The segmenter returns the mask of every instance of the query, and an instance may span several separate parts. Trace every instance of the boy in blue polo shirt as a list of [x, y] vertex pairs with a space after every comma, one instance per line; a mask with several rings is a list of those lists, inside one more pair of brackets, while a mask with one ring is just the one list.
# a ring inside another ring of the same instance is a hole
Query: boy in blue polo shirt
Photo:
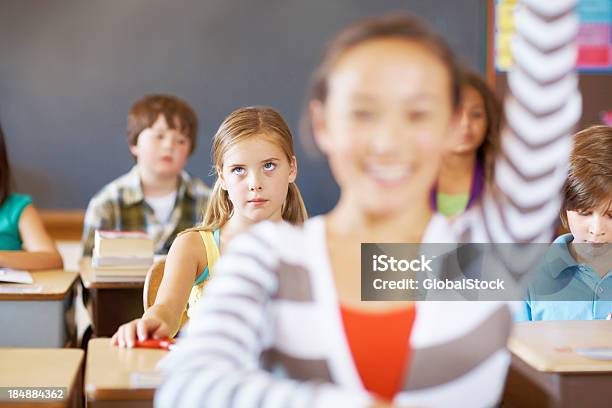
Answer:
[[561, 217], [563, 225], [571, 231], [557, 238], [547, 253], [541, 268], [528, 290], [527, 298], [521, 311], [516, 317], [517, 320], [582, 320], [605, 319], [612, 311], [612, 128], [605, 126], [593, 126], [578, 133], [575, 137], [575, 145], [571, 155], [569, 172], [565, 187], [565, 196]]

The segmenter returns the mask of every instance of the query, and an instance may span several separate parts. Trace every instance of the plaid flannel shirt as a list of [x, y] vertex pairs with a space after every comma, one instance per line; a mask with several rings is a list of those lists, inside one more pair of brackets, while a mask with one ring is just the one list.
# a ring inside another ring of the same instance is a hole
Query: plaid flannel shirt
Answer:
[[83, 256], [92, 256], [95, 229], [132, 231], [137, 230], [146, 231], [153, 240], [156, 254], [167, 254], [169, 249], [177, 234], [182, 231], [200, 223], [209, 198], [210, 192], [209, 188], [198, 178], [192, 178], [185, 170], [180, 174], [181, 181], [177, 191], [177, 195], [174, 207], [167, 223], [161, 223], [156, 219], [153, 209], [146, 203], [142, 188], [137, 164], [129, 172], [114, 180], [105, 186], [90, 200], [85, 215], [83, 235]]

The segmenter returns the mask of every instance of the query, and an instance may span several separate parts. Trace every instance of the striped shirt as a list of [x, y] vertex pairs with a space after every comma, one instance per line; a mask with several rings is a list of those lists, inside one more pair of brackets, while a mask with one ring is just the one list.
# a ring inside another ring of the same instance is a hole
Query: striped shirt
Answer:
[[[187, 335], [162, 363], [169, 376], [155, 396], [156, 407], [361, 407], [372, 403], [372, 397], [364, 390], [353, 362], [343, 329], [327, 248], [324, 219], [316, 216], [300, 228], [284, 224], [261, 223], [249, 233], [235, 239], [217, 265], [217, 273], [207, 287], [207, 294], [195, 308]], [[478, 203], [452, 224], [439, 213], [432, 218], [422, 242], [549, 242], [556, 222], [571, 143], [570, 134], [581, 113], [581, 102], [574, 70], [576, 50], [572, 42], [578, 27], [574, 9], [576, 0], [543, 1], [524, 0], [522, 9], [516, 17], [517, 37], [513, 44], [516, 66], [509, 76], [510, 95], [505, 103], [508, 126], [502, 133], [502, 153], [496, 164], [494, 188], [487, 190]], [[410, 341], [412, 351], [409, 373], [393, 403], [429, 406], [491, 406], [499, 402], [510, 357], [505, 347], [511, 326], [511, 317], [507, 306], [500, 302], [432, 302], [420, 302]]]
[[[364, 390], [345, 336], [332, 272], [327, 254], [324, 217], [317, 217], [308, 221], [302, 229], [286, 224], [262, 223], [248, 234], [235, 238], [217, 265], [217, 273], [207, 286], [207, 293], [195, 307], [187, 335], [163, 364], [174, 374], [158, 396], [157, 406], [253, 407], [318, 406], [325, 407], [362, 406], [372, 399]], [[456, 401], [472, 392], [479, 397], [474, 405], [489, 406], [496, 402], [501, 392], [509, 359], [505, 347], [511, 321], [510, 313], [503, 304], [492, 302], [420, 302], [417, 308], [417, 315], [411, 335], [410, 375], [404, 381], [396, 401], [404, 403], [429, 404], [433, 401]], [[425, 242], [435, 238], [450, 225], [439, 214], [427, 230]]]

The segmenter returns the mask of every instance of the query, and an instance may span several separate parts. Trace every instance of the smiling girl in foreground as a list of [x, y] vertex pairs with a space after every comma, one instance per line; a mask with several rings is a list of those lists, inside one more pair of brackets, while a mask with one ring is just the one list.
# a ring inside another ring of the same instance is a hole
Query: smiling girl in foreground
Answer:
[[[218, 266], [218, 273], [194, 313], [188, 335], [164, 361], [168, 378], [156, 396], [156, 406], [283, 407], [353, 407], [394, 405], [437, 406], [492, 406], [499, 402], [510, 357], [505, 347], [512, 322], [507, 306], [500, 302], [419, 302], [379, 302], [361, 302], [360, 268], [361, 242], [524, 241], [550, 236], [559, 205], [558, 194], [562, 184], [570, 130], [580, 113], [580, 102], [570, 57], [559, 69], [547, 49], [529, 49], [529, 55], [541, 57], [535, 67], [525, 67], [538, 79], [510, 76], [511, 89], [530, 100], [524, 106], [511, 99], [508, 106], [514, 131], [504, 132], [504, 158], [496, 164], [496, 187], [484, 195], [481, 202], [453, 224], [431, 210], [429, 198], [446, 144], [458, 120], [461, 81], [454, 56], [441, 37], [413, 17], [403, 15], [365, 20], [347, 28], [330, 44], [316, 73], [309, 105], [316, 143], [326, 156], [341, 192], [339, 201], [330, 213], [309, 220], [303, 228], [267, 223], [255, 227], [249, 234], [236, 239]], [[573, 14], [568, 6], [544, 2], [543, 10], [526, 8], [532, 18], [538, 18], [546, 37], [547, 25]], [[574, 56], [570, 31], [552, 39], [536, 37], [541, 31], [527, 30], [537, 38], [518, 45], [543, 44]], [[559, 95], [544, 94], [540, 88], [557, 90], [559, 80], [566, 82]], [[517, 53], [516, 67], [524, 69], [525, 55]], [[536, 193], [524, 195], [524, 191], [538, 188]], [[546, 148], [528, 148], [545, 143]]]

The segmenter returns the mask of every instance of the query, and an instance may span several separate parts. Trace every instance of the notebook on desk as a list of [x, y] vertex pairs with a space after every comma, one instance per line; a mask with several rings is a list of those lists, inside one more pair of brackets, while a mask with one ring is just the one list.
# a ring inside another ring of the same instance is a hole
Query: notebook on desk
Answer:
[[0, 282], [17, 283], [32, 284], [33, 280], [32, 276], [29, 272], [21, 270], [17, 270], [8, 268], [0, 268]]
[[0, 284], [0, 294], [21, 294], [42, 293], [42, 285], [24, 285], [4, 284]]

